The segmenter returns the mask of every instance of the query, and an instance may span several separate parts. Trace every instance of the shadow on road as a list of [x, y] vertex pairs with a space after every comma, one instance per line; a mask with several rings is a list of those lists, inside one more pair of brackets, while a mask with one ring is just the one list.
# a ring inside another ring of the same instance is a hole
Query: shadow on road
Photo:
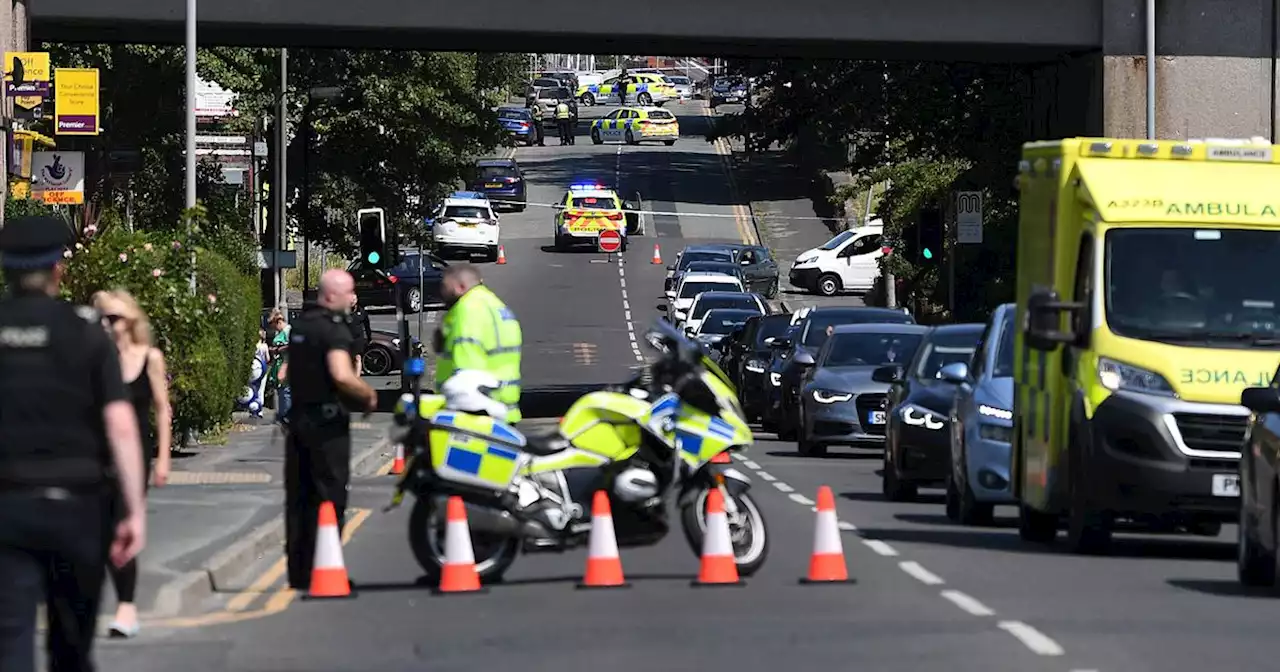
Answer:
[[[575, 584], [582, 580], [582, 575], [564, 575], [548, 577], [534, 577], [504, 580], [499, 584], [492, 584], [497, 588], [503, 586], [541, 585], [570, 583]], [[638, 573], [634, 574], [628, 573], [625, 578], [629, 582], [691, 581], [696, 578], [696, 574], [690, 573]]]
[[[852, 501], [890, 503], [880, 492], [845, 492], [838, 494], [841, 498]], [[945, 503], [945, 495], [928, 493], [918, 495], [914, 502], [918, 504], [936, 505]]]
[[1178, 589], [1223, 597], [1235, 597], [1277, 599], [1280, 595], [1272, 588], [1245, 586], [1234, 580], [1186, 579], [1170, 579], [1165, 582]]
[[893, 515], [895, 519], [905, 522], [923, 525], [939, 525], [957, 527], [964, 529], [1017, 529], [1017, 518], [996, 518], [992, 525], [974, 526], [962, 526], [950, 520], [943, 514], [915, 514], [905, 513]]
[[880, 459], [880, 454], [863, 453], [855, 452], [833, 452], [829, 449], [828, 453], [823, 457], [808, 457], [802, 456], [797, 450], [787, 451], [782, 450], [766, 451], [767, 455], [776, 457], [801, 458], [816, 462], [823, 460], [855, 460]]

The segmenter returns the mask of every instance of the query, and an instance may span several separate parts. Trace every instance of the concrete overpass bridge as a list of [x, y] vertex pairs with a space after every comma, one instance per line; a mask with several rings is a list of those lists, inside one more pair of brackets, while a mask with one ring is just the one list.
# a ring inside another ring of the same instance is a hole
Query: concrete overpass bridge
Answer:
[[[1028, 103], [1037, 111], [1036, 137], [1099, 133], [1139, 137], [1145, 133], [1145, 1], [1139, 0], [645, 0], [644, 11], [616, 16], [579, 0], [486, 0], [479, 2], [392, 0], [207, 0], [201, 2], [199, 38], [202, 44], [460, 50], [623, 53], [1032, 62], [1039, 65]], [[1262, 135], [1276, 139], [1277, 35], [1280, 0], [1157, 0], [1157, 121], [1161, 137]], [[16, 49], [26, 45], [25, 35], [3, 35], [27, 11], [34, 41], [181, 43], [185, 4], [174, 0], [0, 0], [15, 15], [0, 18], [0, 39]]]

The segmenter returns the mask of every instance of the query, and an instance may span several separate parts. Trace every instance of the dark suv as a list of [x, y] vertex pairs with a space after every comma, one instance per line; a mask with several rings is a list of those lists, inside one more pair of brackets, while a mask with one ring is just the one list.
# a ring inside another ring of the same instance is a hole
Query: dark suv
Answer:
[[525, 178], [517, 162], [512, 158], [485, 158], [477, 161], [475, 168], [475, 175], [469, 186], [470, 190], [481, 193], [490, 199], [495, 209], [525, 211], [527, 202], [527, 188]]

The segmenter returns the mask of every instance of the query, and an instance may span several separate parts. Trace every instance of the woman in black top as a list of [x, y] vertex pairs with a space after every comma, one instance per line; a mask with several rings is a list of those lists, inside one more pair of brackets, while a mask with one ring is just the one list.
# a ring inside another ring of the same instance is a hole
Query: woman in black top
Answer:
[[[94, 297], [94, 304], [114, 337], [120, 357], [121, 368], [137, 417], [144, 448], [144, 467], [151, 485], [162, 488], [168, 480], [170, 461], [172, 410], [170, 406], [165, 359], [161, 351], [153, 346], [149, 320], [132, 296], [123, 289], [107, 292], [98, 292]], [[137, 611], [134, 603], [138, 572], [136, 558], [121, 568], [109, 567], [118, 597], [117, 615], [110, 625], [110, 636], [127, 638], [137, 635], [139, 628]], [[153, 410], [155, 414], [155, 424], [151, 422]]]
[[357, 375], [362, 375], [363, 353], [371, 339], [371, 330], [370, 319], [366, 311], [358, 305], [358, 298], [353, 296], [351, 307], [351, 312], [348, 318], [348, 324], [352, 337], [352, 346], [351, 351], [353, 356], [354, 368]]

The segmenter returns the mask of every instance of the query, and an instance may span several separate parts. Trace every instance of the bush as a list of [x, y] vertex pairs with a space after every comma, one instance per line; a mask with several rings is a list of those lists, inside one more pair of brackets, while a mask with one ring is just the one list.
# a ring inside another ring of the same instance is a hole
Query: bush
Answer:
[[[123, 288], [132, 293], [151, 319], [157, 345], [166, 353], [177, 434], [214, 431], [229, 422], [236, 399], [248, 378], [249, 355], [256, 343], [259, 324], [256, 297], [260, 294], [256, 284], [221, 254], [193, 246], [189, 238], [127, 231], [115, 226], [97, 236], [79, 243], [69, 257], [63, 292], [68, 299], [86, 304], [99, 289]], [[193, 249], [198, 292], [190, 292], [189, 278], [193, 268]]]

